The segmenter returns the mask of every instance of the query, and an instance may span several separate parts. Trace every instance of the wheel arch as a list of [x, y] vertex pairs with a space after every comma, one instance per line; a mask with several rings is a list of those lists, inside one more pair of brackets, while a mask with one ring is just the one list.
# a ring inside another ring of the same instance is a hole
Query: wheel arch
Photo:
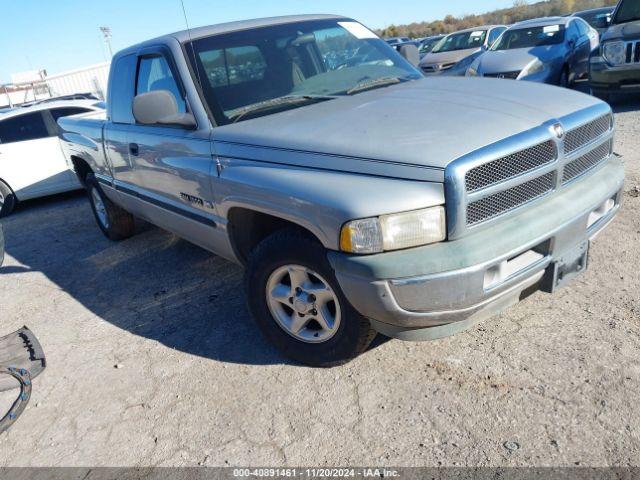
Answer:
[[70, 159], [74, 167], [74, 171], [79, 180], [83, 187], [86, 187], [86, 179], [89, 174], [94, 172], [93, 170], [88, 162], [79, 156], [75, 155], [71, 155]]
[[11, 186], [10, 183], [5, 180], [5, 177], [0, 177], [0, 183], [4, 184], [10, 191], [11, 193], [15, 198], [15, 199], [19, 201], [20, 200], [18, 196], [14, 190]]
[[234, 206], [229, 209], [227, 213], [227, 228], [230, 242], [236, 256], [241, 263], [245, 265], [251, 251], [262, 241], [275, 232], [288, 228], [296, 229], [323, 245], [319, 235], [309, 227], [295, 221], [254, 208], [242, 206]]

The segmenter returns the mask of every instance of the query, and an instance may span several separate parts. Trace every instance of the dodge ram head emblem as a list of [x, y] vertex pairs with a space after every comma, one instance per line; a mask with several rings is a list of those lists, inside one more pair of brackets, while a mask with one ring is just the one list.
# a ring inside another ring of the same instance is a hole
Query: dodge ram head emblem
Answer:
[[558, 139], [562, 139], [565, 135], [565, 131], [563, 127], [559, 122], [551, 127], [552, 130]]

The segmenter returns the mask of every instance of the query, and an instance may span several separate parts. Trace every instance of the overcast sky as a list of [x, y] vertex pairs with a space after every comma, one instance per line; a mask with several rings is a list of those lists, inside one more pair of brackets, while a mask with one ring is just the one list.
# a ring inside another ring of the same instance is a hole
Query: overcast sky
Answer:
[[[45, 69], [52, 74], [108, 60], [107, 50], [98, 28], [104, 24], [112, 29], [112, 43], [114, 51], [143, 40], [186, 28], [180, 0], [103, 0], [99, 2], [88, 0], [20, 0], [2, 2], [0, 34], [0, 83], [10, 82], [11, 74], [28, 70]], [[184, 0], [189, 22], [191, 27], [243, 19], [299, 13], [334, 13], [355, 18], [372, 28], [379, 28], [394, 24], [439, 19], [450, 13], [457, 16], [468, 13], [479, 13], [513, 5], [513, 0], [318, 0]]]

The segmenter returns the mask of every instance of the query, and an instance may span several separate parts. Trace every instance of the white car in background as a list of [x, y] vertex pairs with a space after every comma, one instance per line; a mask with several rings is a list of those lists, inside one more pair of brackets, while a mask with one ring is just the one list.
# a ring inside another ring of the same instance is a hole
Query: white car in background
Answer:
[[0, 112], [0, 217], [8, 215], [15, 208], [16, 202], [82, 188], [74, 172], [73, 167], [64, 155], [58, 136], [57, 118], [92, 112], [104, 112], [104, 103], [94, 100], [49, 100], [27, 107], [18, 107]]

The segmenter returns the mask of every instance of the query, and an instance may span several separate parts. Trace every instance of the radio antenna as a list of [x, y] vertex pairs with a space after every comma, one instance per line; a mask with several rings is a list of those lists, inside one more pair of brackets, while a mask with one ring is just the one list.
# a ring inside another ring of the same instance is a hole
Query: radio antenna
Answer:
[[187, 31], [191, 48], [192, 58], [193, 56], [193, 66], [196, 72], [197, 80], [199, 84], [200, 88], [202, 88], [202, 82], [200, 76], [200, 70], [197, 65], [195, 51], [192, 38], [187, 15], [184, 3], [184, 0], [180, 0], [181, 5], [185, 21]]

